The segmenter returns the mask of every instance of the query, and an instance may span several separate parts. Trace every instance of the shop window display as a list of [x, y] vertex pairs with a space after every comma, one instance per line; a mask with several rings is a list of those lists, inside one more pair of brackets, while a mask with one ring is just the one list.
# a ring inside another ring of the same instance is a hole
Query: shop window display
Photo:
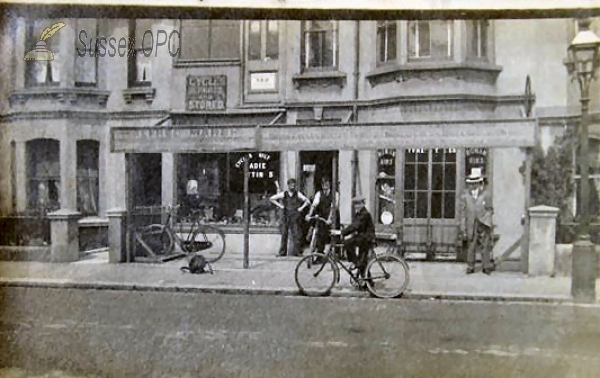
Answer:
[[[243, 220], [244, 188], [243, 161], [244, 153], [230, 153], [226, 154], [180, 154], [178, 168], [178, 197], [183, 206], [182, 214], [190, 214], [189, 201], [184, 200], [188, 197], [188, 183], [196, 180], [197, 190], [197, 200], [193, 201], [195, 206], [199, 209], [204, 221], [208, 223], [229, 224], [241, 224]], [[273, 226], [277, 225], [277, 211], [270, 205], [268, 198], [277, 192], [277, 182], [279, 174], [279, 152], [274, 152], [249, 153], [249, 185], [251, 216], [250, 220], [252, 225]]]
[[396, 150], [387, 149], [378, 151], [378, 166], [376, 184], [376, 189], [378, 194], [377, 199], [377, 222], [380, 224], [388, 225], [394, 222], [395, 214], [395, 183], [395, 168]]

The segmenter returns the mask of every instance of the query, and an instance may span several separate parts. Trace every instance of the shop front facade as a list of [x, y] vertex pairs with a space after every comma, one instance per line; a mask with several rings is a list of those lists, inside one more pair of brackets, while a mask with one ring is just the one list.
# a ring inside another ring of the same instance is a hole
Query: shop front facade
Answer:
[[[12, 52], [1, 58], [14, 73], [4, 87], [7, 100], [2, 110], [2, 165], [10, 174], [2, 178], [2, 214], [37, 208], [40, 203], [52, 203], [53, 208], [71, 208], [87, 216], [105, 217], [108, 210], [172, 206], [184, 202], [189, 179], [197, 180], [206, 222], [218, 223], [232, 235], [241, 235], [243, 208], [243, 156], [250, 153], [251, 242], [275, 254], [279, 240], [278, 213], [268, 206], [267, 197], [283, 189], [288, 178], [295, 177], [306, 196], [313, 198], [323, 178], [338, 179], [342, 224], [351, 221], [350, 198], [358, 193], [365, 197], [381, 234], [400, 234], [409, 247], [436, 243], [440, 254], [454, 255], [460, 214], [459, 199], [466, 175], [474, 168], [485, 172], [496, 203], [496, 232], [502, 236], [494, 253], [501, 254], [524, 234], [521, 219], [527, 205], [528, 181], [525, 167], [529, 149], [538, 142], [539, 131], [536, 107], [559, 108], [569, 103], [569, 86], [548, 83], [567, 76], [561, 64], [573, 20], [320, 21], [236, 20], [66, 20], [55, 44], [56, 61], [37, 69], [21, 59], [28, 50], [27, 32], [54, 20], [11, 19], [3, 42]], [[79, 57], [76, 52], [79, 30], [97, 30], [97, 35], [136, 36], [146, 30], [176, 30], [180, 33], [179, 56], [138, 54], [134, 57]], [[505, 34], [528, 30], [533, 22], [542, 30], [560, 30], [525, 56], [526, 66], [513, 61], [514, 50], [535, 45], [533, 36], [518, 45], [505, 39]], [[542, 50], [546, 60], [557, 60], [556, 68], [534, 71]], [[525, 92], [526, 76], [531, 77], [535, 94]], [[230, 247], [241, 252], [241, 243]]]

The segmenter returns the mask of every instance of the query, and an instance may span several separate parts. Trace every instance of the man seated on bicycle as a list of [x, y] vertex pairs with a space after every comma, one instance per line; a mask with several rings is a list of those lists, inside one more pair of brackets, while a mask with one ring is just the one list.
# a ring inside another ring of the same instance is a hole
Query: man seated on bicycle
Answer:
[[[317, 236], [315, 251], [311, 252], [323, 253], [325, 246], [329, 241], [330, 238], [329, 231], [334, 220], [334, 207], [336, 210], [339, 206], [339, 193], [336, 193], [335, 198], [335, 207], [334, 204], [334, 196], [331, 189], [331, 183], [329, 179], [325, 178], [322, 182], [322, 189], [317, 192], [314, 199], [308, 214], [305, 219], [308, 221], [313, 221], [312, 226], [317, 228]], [[313, 218], [313, 216], [319, 217], [326, 220], [325, 222]], [[339, 212], [336, 211], [336, 218], [339, 219]]]
[[[353, 222], [348, 226], [342, 229], [341, 236], [347, 236], [353, 234], [350, 238], [344, 240], [344, 248], [348, 256], [348, 260], [358, 268], [360, 276], [365, 278], [365, 274], [368, 257], [369, 248], [375, 239], [375, 229], [372, 217], [365, 205], [365, 200], [362, 196], [358, 196], [352, 199], [352, 203], [355, 216]], [[355, 253], [358, 246], [358, 255]]]

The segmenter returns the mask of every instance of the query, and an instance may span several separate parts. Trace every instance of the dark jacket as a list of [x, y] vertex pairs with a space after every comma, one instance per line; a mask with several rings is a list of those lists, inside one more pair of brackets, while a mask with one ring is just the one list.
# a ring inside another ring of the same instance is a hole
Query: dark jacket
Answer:
[[369, 240], [375, 240], [375, 229], [373, 221], [371, 215], [366, 208], [363, 207], [357, 214], [353, 222], [348, 226], [341, 231], [341, 235], [345, 236], [355, 232]]

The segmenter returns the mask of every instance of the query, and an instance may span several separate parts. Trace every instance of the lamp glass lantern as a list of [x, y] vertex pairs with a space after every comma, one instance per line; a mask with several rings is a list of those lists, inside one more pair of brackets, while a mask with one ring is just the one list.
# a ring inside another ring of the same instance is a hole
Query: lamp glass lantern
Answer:
[[577, 79], [580, 85], [581, 92], [581, 96], [586, 99], [589, 95], [589, 88], [591, 81], [597, 77], [596, 71], [600, 65], [600, 39], [593, 31], [589, 30], [589, 20], [584, 20], [579, 23], [580, 30], [568, 48], [568, 57], [565, 63], [568, 72], [572, 77]]

